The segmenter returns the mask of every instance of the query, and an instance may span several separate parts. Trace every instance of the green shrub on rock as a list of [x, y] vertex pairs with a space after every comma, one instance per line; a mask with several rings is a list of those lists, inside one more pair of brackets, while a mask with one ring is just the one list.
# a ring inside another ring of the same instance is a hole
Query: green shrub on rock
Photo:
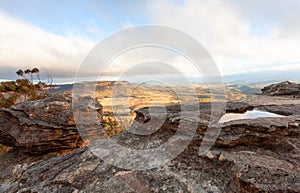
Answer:
[[16, 87], [15, 81], [6, 81], [8, 82], [3, 82], [1, 83], [4, 87], [6, 91], [16, 91], [17, 85]]
[[6, 91], [4, 85], [0, 84], [0, 92], [5, 92]]
[[[21, 69], [16, 72], [16, 74], [22, 78], [15, 81], [11, 81], [3, 82], [0, 83], [0, 108], [6, 107], [10, 107], [12, 105], [17, 101], [19, 97], [22, 97], [26, 99], [24, 100], [35, 100], [44, 98], [49, 95], [47, 94], [46, 93], [44, 89], [46, 85], [46, 84], [40, 81], [39, 72], [40, 71], [36, 68], [35, 68], [31, 70], [27, 69], [26, 71], [21, 70]], [[32, 74], [35, 73], [38, 75], [38, 80], [39, 80], [38, 84], [34, 84], [32, 80], [33, 80]], [[26, 78], [25, 74], [30, 74], [31, 78], [31, 82], [28, 78]]]

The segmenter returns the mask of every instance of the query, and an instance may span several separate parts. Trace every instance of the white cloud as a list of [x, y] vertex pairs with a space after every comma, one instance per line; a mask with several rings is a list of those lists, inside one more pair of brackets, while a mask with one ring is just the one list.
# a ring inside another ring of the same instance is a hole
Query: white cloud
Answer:
[[96, 23], [93, 19], [89, 19], [85, 22], [87, 34], [88, 33], [92, 35], [96, 35], [98, 36], [102, 34], [99, 32], [101, 32], [97, 24]]
[[[3, 69], [33, 68], [32, 67], [46, 68], [55, 76], [73, 76], [78, 67], [87, 53], [96, 43], [82, 35], [78, 35], [70, 34], [66, 36], [57, 35], [44, 31], [37, 27], [0, 13], [0, 67]], [[5, 71], [0, 74], [5, 77]]]
[[[283, 66], [286, 64], [300, 60], [299, 49], [300, 51], [300, 30], [299, 25], [300, 11], [300, 3], [296, 1], [253, 1], [249, 2], [213, 0], [208, 1], [204, 0], [186, 0], [181, 4], [175, 3], [175, 1], [165, 0], [153, 2], [149, 8], [150, 16], [154, 23], [165, 25], [179, 29], [190, 34], [198, 40], [210, 53], [224, 74], [236, 73], [249, 71], [252, 69], [264, 69], [270, 65], [275, 68], [277, 64]], [[257, 30], [266, 30], [259, 33]], [[264, 29], [267, 24], [268, 28]]]
[[[298, 65], [300, 60], [299, 52], [300, 48], [300, 1], [294, 0], [263, 0], [244, 1], [232, 0], [186, 0], [179, 3], [172, 0], [158, 0], [154, 1], [143, 2], [143, 8], [138, 8], [138, 13], [147, 14], [150, 24], [160, 24], [176, 28], [189, 34], [197, 39], [209, 52], [214, 59], [223, 74], [228, 74], [251, 71], [255, 72], [273, 70], [299, 69]], [[0, 56], [1, 78], [6, 78], [6, 72], [20, 68], [35, 67], [46, 68], [56, 76], [72, 76], [88, 52], [96, 43], [89, 39], [85, 34], [98, 37], [102, 32], [93, 19], [86, 21], [85, 31], [71, 31], [64, 36], [50, 33], [42, 29], [11, 17], [0, 13]], [[145, 62], [146, 54], [150, 55], [155, 52], [141, 50], [130, 55], [124, 56], [116, 60], [114, 66], [107, 70], [107, 74], [113, 74], [129, 68], [138, 62]], [[170, 64], [187, 74], [192, 74], [196, 70], [192, 67], [186, 67], [184, 58], [165, 55], [163, 52], [154, 56], [163, 58]], [[127, 19], [123, 25], [117, 22], [115, 29], [121, 29], [135, 25], [134, 21]], [[146, 3], [148, 11], [144, 9]], [[107, 18], [111, 18], [110, 14]]]
[[[161, 74], [183, 74], [187, 76], [200, 75], [196, 67], [188, 60], [183, 56], [178, 54], [173, 51], [166, 48], [160, 47], [144, 46], [128, 50], [115, 58], [106, 68], [103, 74], [110, 76], [119, 76], [124, 73], [126, 74], [128, 73], [132, 75], [139, 75], [146, 74], [150, 75]], [[151, 65], [153, 66], [153, 69], [150, 69]]]

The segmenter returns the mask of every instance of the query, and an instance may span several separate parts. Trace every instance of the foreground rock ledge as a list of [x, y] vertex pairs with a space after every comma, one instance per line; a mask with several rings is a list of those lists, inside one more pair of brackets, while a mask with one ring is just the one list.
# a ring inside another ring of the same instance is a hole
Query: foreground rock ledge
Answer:
[[[63, 155], [49, 154], [28, 155], [29, 148], [25, 145], [27, 140], [20, 140], [11, 130], [10, 135], [2, 136], [2, 140], [17, 147], [21, 146], [26, 149], [13, 148], [5, 154], [0, 156], [0, 192], [102, 192], [130, 193], [137, 192], [188, 192], [192, 193], [203, 192], [240, 192], [244, 193], [251, 192], [295, 193], [300, 191], [300, 127], [299, 106], [295, 105], [291, 106], [265, 106], [260, 103], [259, 108], [272, 110], [277, 109], [290, 117], [278, 118], [263, 118], [252, 120], [243, 120], [228, 122], [223, 126], [222, 131], [213, 148], [204, 155], [198, 156], [198, 150], [207, 127], [210, 111], [210, 104], [201, 104], [203, 111], [197, 133], [188, 147], [176, 158], [167, 164], [155, 169], [140, 171], [125, 170], [108, 164], [97, 157], [85, 146]], [[37, 113], [32, 113], [31, 117], [29, 112], [43, 112], [39, 105], [31, 106], [27, 103], [17, 105], [10, 109], [3, 110], [14, 124], [28, 132], [29, 125], [63, 130], [62, 126], [75, 129], [71, 113], [58, 111], [47, 111], [48, 119]], [[164, 141], [178, 130], [178, 108], [174, 106], [168, 108], [167, 120], [161, 130], [149, 136], [124, 135], [117, 141], [130, 148], [135, 149], [143, 148], [148, 149]], [[227, 112], [242, 112], [255, 107], [245, 103], [229, 103]], [[158, 119], [162, 116], [149, 117], [147, 109], [143, 109], [137, 112], [140, 123], [146, 122], [150, 119]], [[69, 107], [63, 110], [70, 110], [70, 102], [64, 103], [64, 100], [71, 100], [70, 95], [63, 99], [61, 95], [55, 100], [59, 107]], [[48, 146], [53, 147], [53, 141], [60, 141], [65, 135], [54, 135], [54, 140], [39, 140]], [[50, 106], [48, 102], [54, 99], [45, 99], [46, 108]], [[38, 147], [40, 142], [36, 141], [32, 147]], [[41, 152], [36, 148], [32, 148], [32, 152]], [[50, 127], [45, 127], [45, 123], [53, 125]], [[26, 109], [23, 113], [20, 109]], [[27, 124], [32, 122], [39, 124]], [[77, 138], [71, 138], [74, 142]], [[70, 144], [69, 147], [75, 147]]]
[[[76, 127], [72, 110], [72, 98], [71, 94], [65, 93], [66, 94], [55, 95], [51, 97], [40, 100], [24, 102], [14, 105], [10, 108], [0, 110], [1, 117], [0, 118], [0, 143], [12, 147], [24, 148], [22, 151], [33, 154], [37, 154], [67, 150], [71, 150], [80, 147], [84, 145]], [[102, 117], [102, 106], [95, 100], [89, 97], [84, 97], [79, 99], [81, 104], [85, 104], [89, 103], [96, 108], [100, 121]], [[88, 112], [90, 109], [86, 109]]]

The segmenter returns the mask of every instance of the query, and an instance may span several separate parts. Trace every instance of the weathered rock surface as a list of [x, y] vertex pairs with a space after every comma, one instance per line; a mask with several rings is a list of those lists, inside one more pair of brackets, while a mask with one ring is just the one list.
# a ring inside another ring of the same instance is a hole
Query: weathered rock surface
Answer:
[[[93, 154], [88, 147], [82, 147], [63, 155], [52, 154], [40, 155], [29, 155], [19, 148], [14, 148], [5, 154], [0, 156], [0, 192], [109, 192], [192, 192], [272, 192], [276, 193], [287, 192], [300, 192], [300, 115], [298, 109], [299, 105], [290, 106], [278, 104], [277, 110], [291, 116], [276, 118], [261, 118], [250, 120], [238, 120], [224, 123], [220, 134], [211, 150], [205, 154], [200, 156], [198, 152], [210, 118], [211, 106], [208, 102], [199, 105], [201, 109], [200, 120], [190, 116], [188, 121], [192, 122], [196, 120], [200, 122], [195, 136], [187, 148], [172, 161], [158, 168], [134, 171], [115, 167], [105, 162]], [[115, 138], [118, 143], [128, 148], [135, 149], [147, 149], [154, 148], [166, 142], [179, 129], [180, 109], [178, 105], [167, 107], [165, 112], [160, 107], [151, 109], [151, 116], [147, 107], [137, 111], [137, 121], [141, 124], [146, 124], [152, 121], [161, 119], [163, 113], [167, 112], [166, 119], [161, 128], [148, 136], [137, 135], [125, 132], [120, 136]], [[227, 112], [236, 112], [240, 113], [255, 108], [261, 108], [265, 110], [275, 110], [276, 106], [267, 106], [263, 104], [236, 103], [227, 103]], [[35, 115], [35, 119], [40, 120], [39, 116]], [[193, 106], [189, 109], [192, 115]], [[93, 144], [90, 148], [94, 148]]]
[[[0, 110], [1, 117], [0, 118], [0, 143], [1, 143], [7, 146], [14, 147], [23, 148], [25, 152], [33, 154], [46, 153], [56, 151], [69, 150], [83, 146], [83, 142], [77, 130], [72, 110], [72, 98], [70, 94], [61, 94], [59, 95], [55, 95], [51, 97], [40, 100], [15, 104], [10, 108]], [[100, 104], [89, 97], [79, 99], [81, 103], [87, 102], [96, 107], [99, 114], [99, 118], [101, 119], [102, 113], [102, 108]], [[89, 112], [89, 109], [85, 110]]]
[[300, 115], [300, 105], [298, 104], [281, 104], [277, 105], [267, 105], [257, 106], [256, 109], [273, 113], [286, 116], [296, 115]]
[[294, 82], [284, 81], [286, 82], [276, 83], [278, 84], [273, 84], [269, 86], [263, 88], [262, 90], [262, 94], [265, 95], [270, 95], [274, 96], [279, 95], [287, 95], [300, 96], [300, 84], [292, 83]]
[[223, 124], [222, 130], [215, 144], [216, 146], [225, 147], [231, 147], [239, 145], [262, 147], [268, 148], [272, 148], [280, 145], [284, 145], [286, 139], [285, 136], [300, 136], [300, 131], [299, 127], [300, 119], [300, 115], [296, 116], [288, 117], [280, 118], [282, 117], [266, 118], [260, 118], [254, 119], [240, 120], [230, 121]]

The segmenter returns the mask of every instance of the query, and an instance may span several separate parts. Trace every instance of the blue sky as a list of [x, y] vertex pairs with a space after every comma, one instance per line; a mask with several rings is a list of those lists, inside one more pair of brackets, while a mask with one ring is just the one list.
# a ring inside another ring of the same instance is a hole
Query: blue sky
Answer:
[[[86, 55], [98, 42], [116, 31], [127, 27], [148, 24], [164, 25], [175, 28], [189, 34], [198, 40], [208, 51], [215, 61], [223, 75], [272, 71], [300, 71], [300, 56], [297, 50], [300, 50], [300, 20], [300, 1], [296, 0], [259, 0], [247, 1], [229, 0], [225, 1], [219, 0], [206, 1], [202, 0], [156, 0], [148, 1], [130, 0], [126, 1], [118, 0], [113, 1], [105, 0], [100, 1], [92, 0], [42, 0], [0, 0], [0, 64], [1, 70], [0, 79], [8, 79], [15, 78], [15, 70], [19, 68], [34, 67], [44, 68], [51, 72], [55, 78], [72, 78]], [[124, 69], [130, 64], [130, 58], [121, 65], [113, 67], [112, 71]]]
[[62, 1], [60, 0], [32, 0], [28, 1], [20, 0], [6, 0], [0, 2], [1, 11], [13, 17], [24, 21], [39, 27], [44, 30], [59, 35], [65, 35], [73, 31], [76, 33], [81, 33], [98, 42], [101, 36], [97, 37], [94, 33], [88, 31], [87, 28], [92, 27], [96, 29], [101, 29], [102, 36], [112, 33], [125, 24], [129, 22], [135, 25], [140, 25], [148, 23], [147, 17], [144, 13], [144, 4], [137, 0], [121, 1], [123, 0], [115, 1], [106, 0], [102, 1], [95, 1], [75, 0], [77, 1], [67, 0]]

